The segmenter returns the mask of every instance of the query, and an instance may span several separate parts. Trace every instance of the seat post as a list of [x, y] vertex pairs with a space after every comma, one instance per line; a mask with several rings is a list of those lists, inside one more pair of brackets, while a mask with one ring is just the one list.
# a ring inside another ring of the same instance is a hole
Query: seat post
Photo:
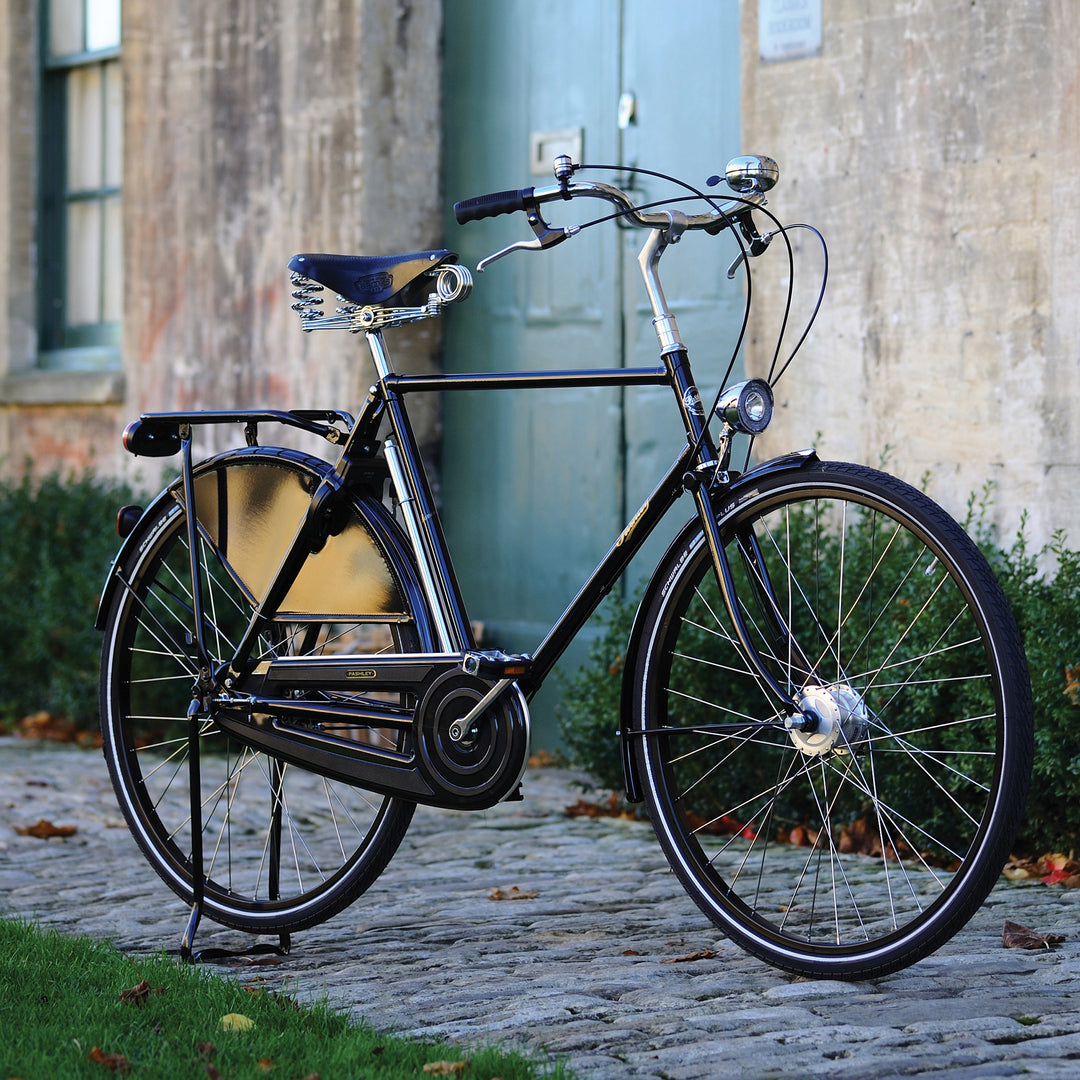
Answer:
[[394, 372], [390, 356], [385, 344], [381, 330], [371, 330], [365, 334], [379, 380], [381, 381]]

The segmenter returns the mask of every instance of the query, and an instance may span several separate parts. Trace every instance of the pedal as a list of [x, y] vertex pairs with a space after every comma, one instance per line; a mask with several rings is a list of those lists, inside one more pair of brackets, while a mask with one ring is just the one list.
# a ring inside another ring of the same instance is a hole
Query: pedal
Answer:
[[508, 654], [499, 650], [490, 650], [465, 653], [461, 669], [466, 673], [486, 680], [497, 680], [517, 678], [525, 674], [532, 659], [528, 654]]

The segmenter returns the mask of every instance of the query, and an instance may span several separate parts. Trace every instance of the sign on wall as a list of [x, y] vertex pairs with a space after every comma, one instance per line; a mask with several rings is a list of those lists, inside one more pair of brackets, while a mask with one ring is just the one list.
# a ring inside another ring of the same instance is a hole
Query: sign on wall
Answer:
[[759, 53], [762, 61], [779, 61], [819, 55], [822, 50], [822, 0], [758, 0], [759, 11], [758, 15]]

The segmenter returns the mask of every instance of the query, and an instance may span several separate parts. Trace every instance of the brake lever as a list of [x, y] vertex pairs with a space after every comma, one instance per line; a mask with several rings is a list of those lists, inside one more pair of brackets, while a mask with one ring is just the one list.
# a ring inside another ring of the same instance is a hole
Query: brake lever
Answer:
[[741, 248], [738, 254], [730, 265], [727, 271], [727, 276], [729, 280], [733, 279], [742, 262], [750, 257], [755, 257], [764, 253], [773, 238], [779, 230], [775, 230], [763, 235], [755, 233], [752, 237], [748, 237], [750, 242], [747, 247]]
[[476, 268], [478, 273], [483, 273], [486, 267], [504, 256], [516, 251], [541, 251], [556, 246], [580, 231], [580, 226], [575, 225], [556, 229], [547, 228], [534, 239], [529, 241], [520, 241], [496, 252], [479, 261]]
[[[581, 230], [582, 226], [574, 225], [553, 229], [542, 217], [534, 203], [527, 209], [527, 220], [535, 235], [535, 240], [517, 242], [479, 261], [477, 265], [477, 272], [482, 273], [486, 267], [509, 253], [520, 250], [531, 251], [545, 250], [561, 243]], [[559, 169], [560, 159], [556, 159], [556, 175], [564, 192], [564, 197], [569, 198], [567, 187], [569, 173], [562, 175]]]

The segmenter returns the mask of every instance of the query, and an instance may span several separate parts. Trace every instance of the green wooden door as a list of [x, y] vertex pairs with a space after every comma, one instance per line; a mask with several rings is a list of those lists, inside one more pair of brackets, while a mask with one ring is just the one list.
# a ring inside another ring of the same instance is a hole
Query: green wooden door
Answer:
[[[552, 0], [539, 6], [522, 0], [445, 0], [444, 188], [447, 203], [493, 190], [551, 183], [550, 148], [580, 139], [580, 161], [639, 165], [680, 175], [699, 185], [738, 150], [738, 0], [592, 0]], [[485, 642], [515, 651], [533, 651], [678, 450], [682, 434], [667, 390], [578, 389], [445, 395], [442, 470], [442, 517], [471, 617], [484, 624]], [[607, 225], [588, 230], [548, 253], [515, 253], [479, 274], [472, 297], [446, 319], [445, 365], [448, 372], [652, 365], [657, 351], [634, 257], [644, 234]], [[718, 341], [729, 342], [740, 296], [724, 276], [727, 254], [693, 236], [670, 256], [664, 279], [668, 297], [695, 355], [702, 354], [702, 387], [708, 387]], [[459, 227], [448, 218], [446, 244], [471, 264], [500, 247], [532, 236], [520, 214]], [[558, 739], [553, 714], [559, 684], [552, 679], [532, 704], [536, 745], [552, 747]], [[567, 671], [585, 658], [585, 639], [559, 665]], [[639, 556], [630, 585], [649, 570]], [[537, 156], [546, 157], [543, 174], [529, 172]]]

